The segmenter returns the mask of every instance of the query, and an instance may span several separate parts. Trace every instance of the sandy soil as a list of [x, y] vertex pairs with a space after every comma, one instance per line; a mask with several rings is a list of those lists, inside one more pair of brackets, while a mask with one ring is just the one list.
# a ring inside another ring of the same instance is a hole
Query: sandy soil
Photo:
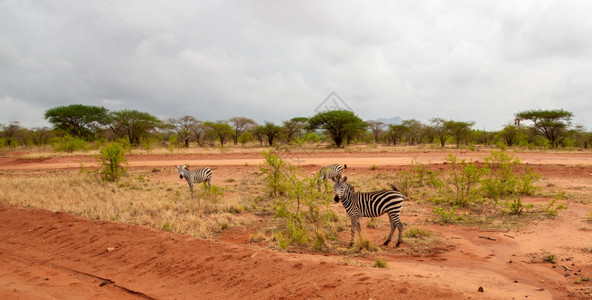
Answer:
[[[218, 299], [222, 298], [275, 299], [335, 298], [360, 299], [563, 299], [592, 299], [592, 282], [586, 281], [576, 284], [575, 278], [592, 276], [592, 226], [583, 219], [592, 209], [592, 194], [588, 190], [592, 183], [592, 153], [517, 153], [521, 161], [543, 175], [544, 184], [555, 186], [577, 197], [581, 201], [569, 201], [569, 210], [561, 212], [558, 218], [535, 222], [527, 227], [506, 232], [484, 232], [463, 226], [426, 224], [421, 226], [442, 235], [445, 241], [440, 250], [424, 255], [410, 255], [408, 251], [413, 245], [403, 243], [398, 251], [391, 245], [373, 257], [347, 257], [317, 253], [296, 253], [277, 251], [247, 241], [251, 228], [232, 228], [213, 240], [202, 240], [143, 227], [111, 222], [98, 222], [70, 215], [14, 206], [0, 203], [0, 299]], [[482, 161], [487, 152], [452, 152], [422, 151], [418, 152], [345, 152], [288, 153], [284, 158], [313, 172], [321, 165], [337, 162], [347, 163], [350, 174], [366, 174], [372, 172], [368, 167], [374, 165], [383, 170], [407, 168], [412, 161], [442, 163], [449, 153], [476, 161]], [[216, 169], [219, 184], [234, 175], [233, 166], [255, 170], [262, 159], [258, 153], [131, 155], [128, 163], [132, 168], [170, 167], [176, 164], [208, 165]], [[31, 170], [74, 169], [93, 166], [95, 159], [89, 156], [38, 158], [23, 158], [24, 152], [0, 157], [0, 170]], [[556, 264], [534, 263], [531, 258], [541, 253], [544, 248], [558, 257]], [[369, 239], [378, 243], [383, 239], [385, 228], [362, 228]], [[407, 222], [417, 221], [423, 215], [410, 212], [400, 217]], [[371, 267], [376, 257], [387, 261], [389, 267], [381, 269]], [[154, 180], [176, 180], [168, 173], [162, 172]], [[350, 235], [347, 231], [341, 238], [346, 243]], [[531, 202], [549, 200], [533, 198]]]

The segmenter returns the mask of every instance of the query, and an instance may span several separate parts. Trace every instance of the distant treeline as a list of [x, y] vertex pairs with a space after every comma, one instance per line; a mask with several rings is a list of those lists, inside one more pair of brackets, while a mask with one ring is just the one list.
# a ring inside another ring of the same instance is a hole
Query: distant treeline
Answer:
[[542, 148], [587, 148], [592, 140], [592, 134], [583, 128], [572, 124], [573, 113], [563, 110], [529, 110], [516, 113], [514, 123], [505, 125], [500, 131], [486, 131], [473, 128], [475, 122], [460, 121], [437, 118], [430, 119], [427, 124], [414, 119], [404, 120], [399, 124], [387, 124], [377, 121], [361, 119], [351, 111], [341, 110], [323, 111], [310, 118], [296, 117], [278, 124], [267, 122], [260, 124], [249, 118], [239, 116], [220, 121], [201, 121], [190, 115], [162, 120], [148, 113], [135, 110], [110, 111], [103, 107], [75, 104], [48, 109], [43, 116], [53, 126], [27, 129], [20, 126], [18, 121], [1, 124], [0, 147], [7, 148], [50, 145], [59, 151], [70, 151], [87, 148], [108, 141], [118, 140], [132, 147], [143, 147], [148, 149], [156, 145], [168, 147], [212, 146], [234, 144], [282, 145], [331, 144], [337, 147], [355, 144], [377, 144], [404, 145], [435, 144], [443, 147], [448, 144], [470, 147], [476, 145], [497, 146], [501, 148], [516, 146]]

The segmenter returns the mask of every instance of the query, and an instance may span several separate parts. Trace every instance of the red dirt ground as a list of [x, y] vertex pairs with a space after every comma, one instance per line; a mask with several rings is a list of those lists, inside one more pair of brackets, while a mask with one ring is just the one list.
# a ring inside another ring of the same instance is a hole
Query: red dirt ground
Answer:
[[[584, 201], [570, 201], [568, 210], [561, 212], [558, 218], [535, 222], [527, 227], [507, 232], [481, 232], [477, 229], [453, 225], [421, 225], [445, 237], [445, 249], [421, 256], [405, 255], [412, 245], [401, 244], [401, 252], [390, 246], [375, 257], [347, 257], [314, 253], [292, 253], [273, 250], [248, 242], [249, 228], [234, 228], [213, 240], [203, 240], [139, 226], [110, 222], [99, 222], [65, 214], [14, 206], [0, 201], [0, 299], [222, 299], [305, 299], [309, 298], [386, 299], [563, 299], [592, 299], [592, 283], [588, 280], [576, 285], [575, 278], [592, 276], [592, 229], [584, 219], [592, 209], [590, 187], [592, 180], [592, 152], [540, 153], [528, 152], [517, 154], [523, 164], [528, 164], [544, 178], [544, 183], [578, 195]], [[413, 159], [425, 163], [442, 163], [449, 153], [475, 161], [482, 161], [487, 152], [430, 151], [404, 152], [328, 152], [290, 154], [287, 158], [311, 171], [317, 170], [318, 166], [336, 162], [348, 164], [348, 174], [366, 174], [372, 172], [368, 166], [375, 165], [381, 170], [408, 168]], [[176, 164], [207, 165], [216, 168], [220, 183], [234, 175], [233, 166], [255, 170], [262, 159], [258, 153], [203, 154], [131, 155], [128, 159], [130, 168], [170, 167]], [[96, 161], [90, 156], [76, 156], [35, 159], [23, 158], [24, 152], [0, 157], [0, 170], [33, 170], [78, 169], [81, 163], [91, 168]], [[530, 260], [544, 248], [558, 257], [557, 264], [534, 263]], [[384, 228], [374, 229], [363, 227], [363, 233], [378, 243], [384, 235]], [[389, 267], [381, 269], [371, 267], [376, 257], [387, 261]], [[403, 213], [401, 219], [414, 220], [413, 212]], [[168, 180], [169, 173], [162, 172], [155, 180]], [[347, 242], [349, 231], [339, 238]]]

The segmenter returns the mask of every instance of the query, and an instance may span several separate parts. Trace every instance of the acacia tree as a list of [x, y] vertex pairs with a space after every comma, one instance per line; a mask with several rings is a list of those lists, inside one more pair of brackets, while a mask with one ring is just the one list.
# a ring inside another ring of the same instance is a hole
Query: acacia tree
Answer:
[[309, 119], [307, 128], [312, 130], [317, 129], [323, 129], [333, 140], [338, 148], [340, 148], [344, 139], [348, 136], [352, 136], [361, 131], [366, 125], [363, 121], [351, 111], [343, 110], [334, 110], [330, 111], [321, 112]]
[[238, 143], [239, 136], [243, 133], [250, 130], [256, 126], [257, 126], [257, 124], [254, 120], [244, 117], [234, 117], [228, 120], [233, 125], [234, 129], [234, 133], [232, 135], [233, 141], [236, 146]]
[[470, 138], [471, 129], [475, 122], [470, 122], [456, 121], [451, 120], [443, 122], [446, 129], [450, 134], [450, 135], [454, 137], [456, 142], [456, 146], [458, 149], [462, 140], [466, 141], [469, 136]]
[[283, 127], [273, 124], [275, 123], [268, 122], [266, 121], [262, 127], [261, 125], [258, 129], [259, 132], [267, 137], [267, 139], [269, 146], [273, 146], [274, 139], [281, 133], [283, 132]]
[[498, 136], [503, 139], [507, 146], [512, 146], [518, 142], [518, 138], [520, 134], [520, 130], [515, 126], [510, 124], [507, 124], [498, 134]]
[[204, 144], [203, 140], [204, 140], [205, 133], [207, 129], [207, 128], [201, 121], [197, 121], [191, 125], [190, 129], [193, 133], [194, 137], [196, 141], [199, 146], [203, 146]]
[[16, 121], [12, 121], [7, 125], [3, 125], [3, 123], [0, 127], [3, 129], [2, 136], [5, 138], [7, 146], [10, 147], [14, 146], [16, 141], [17, 133], [22, 129], [20, 125], [19, 126], [20, 122]]
[[515, 115], [516, 119], [531, 121], [536, 132], [546, 138], [550, 143], [550, 147], [555, 148], [557, 147], [560, 141], [563, 141], [567, 135], [568, 130], [571, 125], [572, 113], [564, 110], [542, 110], [529, 110], [520, 112]]
[[388, 129], [389, 138], [393, 144], [393, 146], [395, 146], [402, 141], [403, 136], [409, 131], [409, 129], [406, 125], [400, 124], [393, 124], [389, 125], [389, 131]]
[[157, 117], [153, 116], [148, 113], [135, 110], [123, 110], [110, 113], [109, 118], [109, 127], [118, 138], [127, 138], [131, 145], [139, 145], [141, 138], [146, 136], [153, 130], [162, 125], [162, 122]]
[[414, 119], [409, 119], [411, 120], [404, 120], [401, 125], [405, 125], [408, 129], [407, 134], [408, 140], [411, 145], [414, 145], [422, 140], [422, 133], [424, 125], [419, 121]]
[[54, 129], [60, 129], [75, 137], [86, 139], [92, 138], [100, 126], [105, 125], [109, 118], [107, 109], [99, 106], [89, 106], [78, 104], [73, 104], [66, 106], [62, 106], [49, 109], [44, 113], [44, 118], [48, 120], [53, 126]]
[[384, 127], [386, 126], [383, 122], [371, 120], [372, 121], [367, 121], [368, 126], [372, 133], [374, 140], [374, 141], [377, 145], [379, 143], [379, 139]]
[[283, 125], [284, 131], [286, 134], [286, 143], [290, 143], [301, 136], [302, 132], [305, 128], [308, 120], [308, 118], [302, 117], [296, 117], [287, 121], [283, 121]]
[[431, 132], [434, 136], [438, 138], [442, 147], [444, 147], [447, 140], [450, 136], [450, 132], [448, 128], [446, 126], [446, 120], [445, 120], [441, 118], [433, 118], [429, 121], [432, 123], [431, 130]]
[[169, 123], [177, 134], [182, 142], [183, 142], [185, 147], [189, 147], [189, 143], [193, 132], [193, 128], [200, 122], [196, 118], [187, 115], [177, 119], [173, 118], [169, 119]]
[[204, 125], [209, 129], [210, 133], [217, 137], [221, 143], [223, 147], [225, 142], [229, 137], [231, 137], [234, 132], [233, 128], [231, 126], [224, 122], [220, 121], [216, 122], [205, 122]]

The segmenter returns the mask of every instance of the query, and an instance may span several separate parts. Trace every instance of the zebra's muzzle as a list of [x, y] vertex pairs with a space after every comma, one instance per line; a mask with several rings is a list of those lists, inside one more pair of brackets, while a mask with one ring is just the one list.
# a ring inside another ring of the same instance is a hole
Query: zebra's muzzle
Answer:
[[184, 176], [180, 175], [180, 179], [183, 179], [183, 177]]
[[339, 202], [340, 199], [339, 198], [337, 195], [335, 195], [334, 200], [336, 203]]

